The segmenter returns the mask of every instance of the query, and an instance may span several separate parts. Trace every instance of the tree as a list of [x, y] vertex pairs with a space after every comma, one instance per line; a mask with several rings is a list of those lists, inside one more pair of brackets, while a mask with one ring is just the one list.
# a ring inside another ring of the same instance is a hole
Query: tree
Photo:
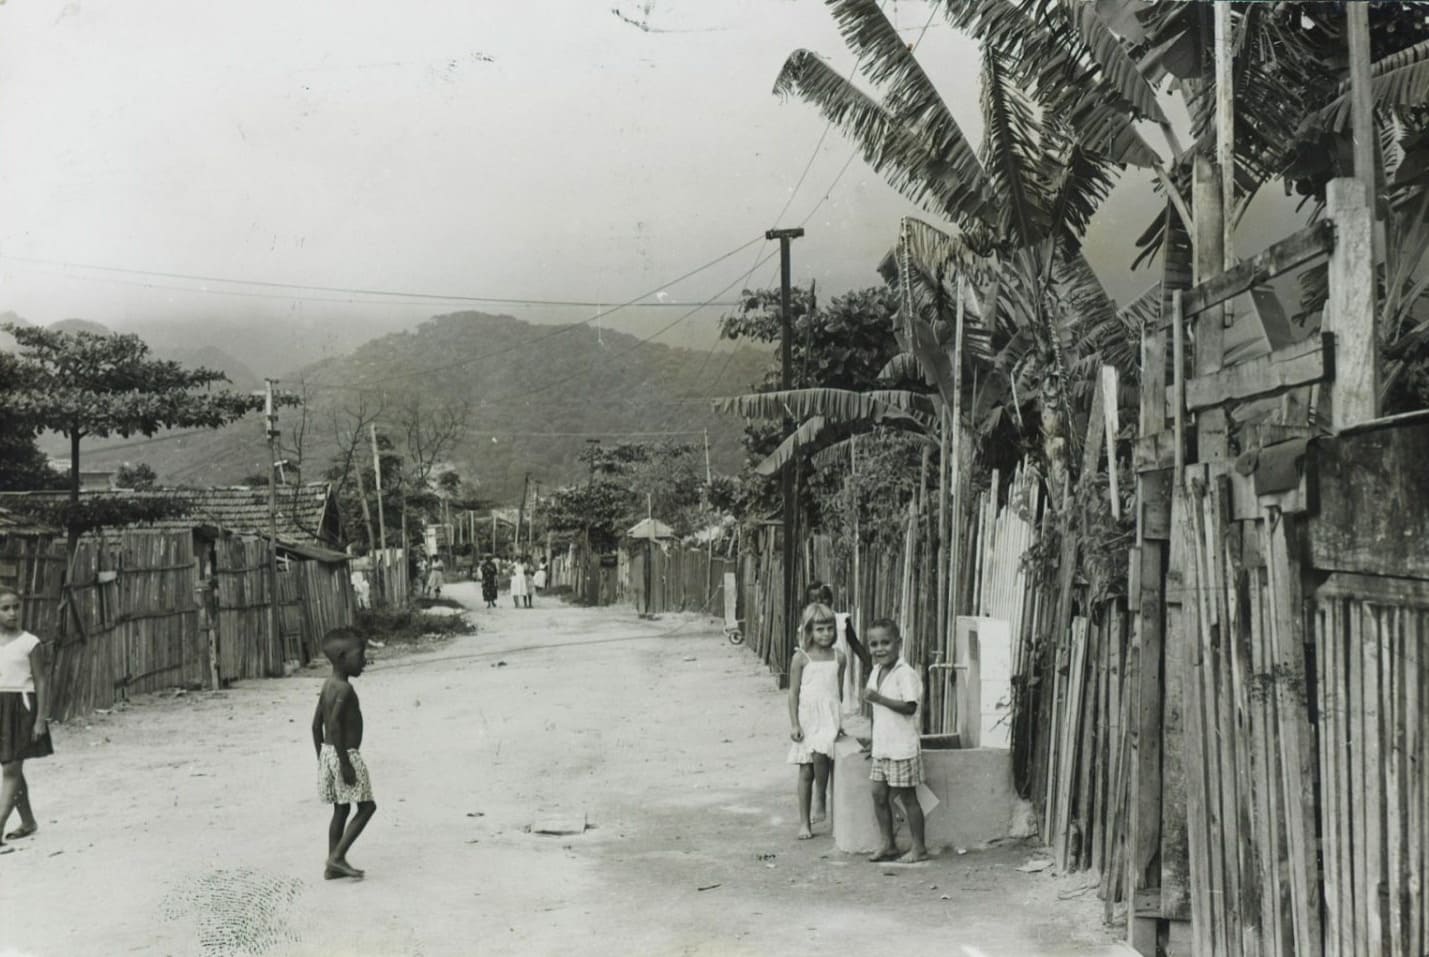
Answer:
[[116, 472], [115, 481], [118, 487], [137, 490], [151, 490], [157, 485], [158, 477], [152, 468], [144, 462], [136, 465], [125, 463]]
[[[1166, 120], [1151, 89], [1101, 24], [1062, 4], [1007, 1], [943, 6], [953, 24], [982, 38], [981, 106], [986, 134], [978, 151], [968, 142], [940, 94], [875, 0], [831, 0], [830, 7], [865, 76], [885, 93], [881, 102], [829, 68], [821, 58], [804, 49], [791, 54], [776, 83], [776, 94], [796, 93], [815, 104], [861, 146], [866, 160], [894, 186], [937, 218], [937, 224], [906, 220], [887, 274], [900, 286], [900, 333], [927, 380], [935, 383], [946, 402], [975, 369], [1022, 425], [1055, 488], [1068, 473], [1074, 420], [1071, 370], [1085, 350], [1105, 337], [1125, 338], [1113, 305], [1082, 256], [1079, 240], [1118, 172], [1128, 164], [1156, 169], [1162, 162], [1136, 129], [1137, 119]], [[966, 328], [972, 333], [961, 370], [949, 369], [946, 354], [960, 274], [966, 282]], [[1039, 414], [1025, 419], [1018, 408], [1026, 397]], [[1134, 381], [1135, 364], [1122, 371]]]
[[615, 548], [629, 518], [632, 498], [629, 488], [611, 479], [599, 478], [587, 483], [556, 490], [539, 505], [540, 513], [548, 529], [560, 533], [589, 532], [589, 543], [594, 552], [607, 552]]
[[54, 331], [38, 327], [7, 324], [3, 328], [15, 338], [19, 351], [12, 387], [0, 392], [0, 414], [38, 429], [52, 429], [70, 439], [70, 507], [77, 513], [66, 523], [70, 558], [84, 529], [79, 520], [80, 441], [85, 437], [151, 435], [170, 428], [219, 428], [263, 406], [262, 397], [210, 389], [216, 383], [228, 381], [223, 373], [205, 368], [186, 369], [177, 362], [151, 359], [149, 347], [137, 336]]
[[[36, 431], [32, 426], [12, 415], [0, 411], [0, 491], [16, 491], [64, 488], [65, 478], [49, 466], [48, 459], [35, 444]], [[19, 363], [15, 356], [7, 352], [0, 352], [0, 394], [19, 388]]]

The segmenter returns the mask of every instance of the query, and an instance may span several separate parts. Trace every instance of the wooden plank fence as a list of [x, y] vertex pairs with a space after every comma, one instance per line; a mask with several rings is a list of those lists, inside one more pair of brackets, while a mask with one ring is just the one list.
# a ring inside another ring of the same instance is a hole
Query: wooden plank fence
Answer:
[[177, 686], [211, 685], [213, 672], [209, 628], [216, 629], [219, 677], [225, 680], [281, 675], [284, 659], [306, 661], [320, 655], [321, 636], [330, 628], [354, 622], [356, 605], [344, 564], [294, 560], [279, 576], [281, 633], [279, 646], [271, 647], [268, 632], [269, 577], [266, 540], [224, 536], [213, 542], [187, 531], [135, 529], [84, 536], [78, 545], [65, 604], [61, 600], [66, 560], [65, 542], [58, 538], [18, 536], [0, 537], [0, 582], [22, 593], [22, 626], [53, 643], [52, 682], [57, 717], [70, 718], [110, 707], [127, 696]]

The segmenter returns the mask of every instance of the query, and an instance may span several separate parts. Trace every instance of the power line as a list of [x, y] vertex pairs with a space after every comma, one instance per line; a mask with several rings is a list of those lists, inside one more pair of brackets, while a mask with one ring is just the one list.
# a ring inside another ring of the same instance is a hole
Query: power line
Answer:
[[[558, 328], [554, 331], [527, 342], [447, 363], [366, 381], [363, 386], [351, 386], [335, 383], [316, 381], [309, 384], [316, 390], [369, 391], [373, 385], [446, 371], [541, 344], [560, 335], [564, 335], [614, 313], [654, 293], [646, 293], [624, 303], [596, 313], [588, 318]], [[705, 264], [661, 286], [673, 285], [728, 259], [762, 240], [762, 236], [751, 240]], [[712, 305], [732, 286], [727, 285], [713, 296], [654, 334], [657, 335], [683, 321], [696, 311]]]
[[[510, 297], [477, 296], [334, 286], [245, 279], [142, 269], [7, 255], [0, 255], [0, 260], [57, 267], [201, 282], [212, 282], [268, 288], [342, 293], [354, 296], [381, 297], [377, 301], [386, 302], [394, 297], [415, 302], [436, 301], [596, 308], [609, 301], [581, 300], [533, 299]], [[673, 285], [707, 267], [686, 274], [616, 308], [639, 306], [679, 306], [693, 303], [641, 303], [640, 300], [656, 295], [667, 286]], [[249, 293], [179, 287], [156, 286], [184, 291], [218, 294], [255, 295]], [[759, 237], [740, 247], [741, 250], [763, 239]], [[107, 281], [96, 277], [77, 276], [73, 278]], [[280, 296], [286, 299], [304, 299], [304, 296]]]
[[[585, 308], [603, 306], [607, 301], [525, 299], [515, 298], [479, 297], [447, 298], [424, 294], [419, 298], [359, 298], [335, 296], [331, 297], [260, 292], [234, 289], [211, 289], [109, 277], [80, 275], [37, 270], [48, 275], [59, 275], [83, 281], [207, 295], [218, 295], [304, 302], [325, 302], [358, 305], [417, 305], [447, 302], [478, 302], [492, 304]], [[633, 301], [620, 308], [679, 308], [694, 305], [693, 301], [665, 301], [647, 302]], [[39, 262], [1, 255], [0, 259], [24, 263]], [[714, 305], [738, 305], [735, 301], [718, 303]], [[233, 283], [248, 282], [244, 280], [224, 280]], [[78, 268], [100, 268], [82, 266]]]
[[[547, 391], [561, 385], [588, 375], [593, 371], [589, 369], [551, 381], [537, 388], [491, 399], [482, 400], [479, 404], [483, 406], [511, 402]], [[701, 305], [696, 307], [650, 335], [638, 340], [636, 344], [620, 352], [604, 358], [609, 359], [621, 359], [633, 353], [648, 343], [686, 320], [705, 306]], [[711, 301], [726, 292], [741, 280], [736, 279], [715, 294]], [[773, 258], [772, 252], [766, 259]], [[763, 264], [762, 260], [756, 267]]]
[[[823, 194], [800, 223], [801, 227], [807, 225], [821, 206], [831, 198], [832, 193], [851, 165], [859, 150], [857, 144], [850, 152], [847, 159]], [[934, 4], [927, 20], [909, 49], [910, 54], [914, 52], [923, 40], [931, 26], [937, 12], [937, 8]], [[862, 61], [861, 56], [855, 66], [855, 75]]]

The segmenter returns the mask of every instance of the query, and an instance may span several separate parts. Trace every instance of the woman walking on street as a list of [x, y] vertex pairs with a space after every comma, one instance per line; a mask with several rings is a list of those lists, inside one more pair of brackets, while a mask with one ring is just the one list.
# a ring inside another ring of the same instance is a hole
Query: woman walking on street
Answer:
[[482, 586], [482, 594], [487, 608], [495, 608], [498, 595], [498, 571], [493, 555], [487, 554], [480, 567], [480, 575]]
[[45, 647], [36, 636], [20, 629], [21, 598], [17, 591], [0, 587], [0, 775], [0, 834], [4, 831], [12, 809], [19, 809], [20, 828], [3, 835], [1, 844], [33, 835], [38, 829], [23, 768], [25, 759], [44, 757], [53, 753], [48, 727], [47, 713], [51, 705], [48, 692], [48, 672]]

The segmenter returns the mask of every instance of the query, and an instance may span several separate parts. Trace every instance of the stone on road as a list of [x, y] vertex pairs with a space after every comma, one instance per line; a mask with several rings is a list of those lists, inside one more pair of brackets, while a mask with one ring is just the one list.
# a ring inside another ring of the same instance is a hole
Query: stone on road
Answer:
[[55, 756], [27, 767], [43, 829], [0, 859], [0, 954], [65, 955], [164, 954], [225, 957], [229, 955], [794, 954], [830, 947], [857, 954], [889, 948], [912, 954], [1022, 955], [1115, 953], [1086, 880], [1016, 872], [1029, 850], [1020, 846], [940, 856], [927, 868], [884, 869], [837, 851], [822, 824], [814, 841], [795, 841], [794, 769], [784, 763], [787, 721], [784, 696], [748, 648], [728, 645], [717, 621], [688, 614], [641, 621], [628, 608], [582, 609], [546, 600], [533, 609], [484, 609], [475, 585], [450, 584], [445, 592], [469, 606], [479, 631], [430, 650], [396, 656], [386, 647], [357, 683], [367, 724], [364, 747], [379, 810], [350, 856], [366, 879], [323, 881], [328, 809], [317, 801], [310, 721], [323, 671], [316, 667], [282, 680], [243, 682], [224, 692], [148, 696], [122, 711], [58, 725]]

